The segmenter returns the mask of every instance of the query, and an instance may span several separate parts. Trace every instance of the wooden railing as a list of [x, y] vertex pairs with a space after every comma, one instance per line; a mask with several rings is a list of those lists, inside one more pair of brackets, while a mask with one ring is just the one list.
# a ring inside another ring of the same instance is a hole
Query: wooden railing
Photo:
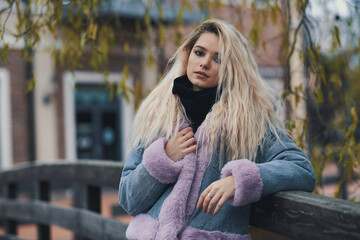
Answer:
[[[49, 225], [55, 225], [72, 231], [76, 234], [77, 238], [102, 240], [103, 239], [125, 239], [125, 233], [127, 225], [115, 219], [105, 217], [100, 215], [101, 199], [101, 188], [107, 188], [118, 189], [119, 182], [123, 165], [118, 163], [101, 161], [78, 161], [76, 162], [63, 162], [48, 164], [31, 165], [17, 168], [0, 173], [0, 183], [4, 188], [4, 198], [0, 200], [0, 219], [3, 219], [7, 235], [13, 237], [17, 232], [17, 226], [19, 222], [30, 222], [38, 224], [38, 240], [50, 239], [50, 231]], [[74, 208], [69, 208], [50, 204], [50, 186], [52, 182], [56, 182], [69, 183], [74, 190]], [[19, 184], [33, 182], [35, 185], [34, 199], [21, 200], [17, 199]]]
[[[109, 239], [125, 239], [125, 233], [127, 225], [115, 219], [100, 215], [101, 195], [101, 188], [110, 188], [117, 189], [119, 182], [123, 165], [119, 163], [100, 161], [79, 161], [75, 162], [62, 162], [49, 164], [29, 165], [6, 171], [0, 173], [0, 184], [3, 188], [3, 196], [0, 200], [0, 220], [3, 220], [7, 235], [0, 236], [0, 239], [21, 239], [16, 237], [18, 225], [23, 222], [38, 224], [38, 239], [50, 239], [50, 225], [55, 225], [73, 231], [78, 238], [102, 240]], [[360, 239], [360, 204], [344, 200], [336, 199], [299, 191], [291, 191], [287, 192], [280, 192], [261, 199], [252, 209], [251, 225], [255, 227], [294, 239], [330, 240], [334, 239]], [[50, 190], [52, 182], [63, 182], [76, 187], [74, 192], [75, 196], [74, 207], [70, 208], [50, 204]], [[33, 198], [24, 200], [18, 199], [19, 185], [30, 182], [35, 183]]]

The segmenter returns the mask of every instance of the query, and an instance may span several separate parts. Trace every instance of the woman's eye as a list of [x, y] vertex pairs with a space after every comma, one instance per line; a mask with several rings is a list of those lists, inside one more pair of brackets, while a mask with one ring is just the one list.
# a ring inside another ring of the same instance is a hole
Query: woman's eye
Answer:
[[195, 51], [195, 54], [198, 56], [204, 56], [204, 53], [200, 51]]
[[220, 63], [220, 59], [217, 57], [215, 57], [214, 60], [216, 63]]

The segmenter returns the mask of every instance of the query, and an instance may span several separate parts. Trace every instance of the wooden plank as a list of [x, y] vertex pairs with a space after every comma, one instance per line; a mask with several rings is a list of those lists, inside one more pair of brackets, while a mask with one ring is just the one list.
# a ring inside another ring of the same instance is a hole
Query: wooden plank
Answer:
[[356, 239], [360, 239], [360, 204], [354, 203], [349, 201], [322, 196], [300, 191], [292, 191], [288, 192], [280, 192], [264, 198], [254, 205], [252, 209], [251, 225], [259, 228], [295, 239], [304, 240], [309, 239], [314, 240], [318, 239], [321, 240], [325, 239], [329, 240], [348, 239], [346, 240]]
[[0, 235], [0, 240], [25, 240], [25, 239], [17, 237], [16, 235], [6, 234], [4, 235]]
[[19, 182], [38, 181], [42, 180], [47, 181], [54, 181], [74, 183], [79, 183], [87, 185], [107, 187], [114, 188], [118, 188], [119, 182], [123, 167], [123, 163], [119, 163], [110, 161], [95, 161], [93, 160], [89, 161], [82, 160], [74, 162], [67, 162], [63, 161], [49, 164], [45, 163], [39, 164], [25, 164], [21, 166], [18, 166], [11, 170], [3, 171], [0, 175], [0, 183]]
[[[253, 204], [251, 222], [252, 226], [292, 238], [305, 240], [310, 239], [360, 239], [360, 204], [351, 202], [298, 191], [280, 192], [264, 198], [257, 203]], [[99, 195], [100, 187], [109, 187], [117, 189], [124, 164], [104, 161], [80, 161], [72, 163], [62, 162], [54, 164], [45, 164], [25, 166], [0, 173], [0, 182], [10, 187], [5, 191], [9, 197], [16, 196], [16, 189], [8, 185], [20, 182], [37, 181], [57, 181], [74, 183], [80, 185], [83, 193], [79, 198], [80, 202], [79, 207], [87, 208], [92, 205], [91, 209], [99, 212], [99, 201], [89, 202], [85, 199], [90, 199], [93, 195], [86, 186], [93, 186], [95, 195]], [[122, 239], [118, 236], [125, 238], [126, 225], [115, 220], [103, 217], [98, 214], [83, 209], [65, 208], [58, 206], [52, 206], [43, 202], [35, 201], [22, 202], [6, 199], [0, 201], [0, 218], [11, 221], [16, 225], [16, 221], [28, 221], [45, 225], [50, 224], [62, 227], [89, 238], [98, 239]]]
[[30, 201], [11, 201], [5, 200], [0, 202], [0, 212], [4, 214], [0, 218], [11, 219], [18, 221], [28, 221], [36, 223], [55, 225], [70, 230], [87, 238], [92, 239], [113, 239], [126, 240], [125, 233], [127, 226], [126, 224], [114, 219], [108, 218], [87, 210], [83, 209], [70, 208], [52, 205], [47, 203], [36, 200]]

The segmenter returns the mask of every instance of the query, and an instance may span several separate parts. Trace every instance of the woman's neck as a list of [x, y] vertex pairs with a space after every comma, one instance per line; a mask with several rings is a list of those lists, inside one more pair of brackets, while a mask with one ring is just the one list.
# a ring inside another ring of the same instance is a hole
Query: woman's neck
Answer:
[[196, 91], [202, 91], [203, 89], [195, 85], [192, 86], [192, 91], [198, 92]]

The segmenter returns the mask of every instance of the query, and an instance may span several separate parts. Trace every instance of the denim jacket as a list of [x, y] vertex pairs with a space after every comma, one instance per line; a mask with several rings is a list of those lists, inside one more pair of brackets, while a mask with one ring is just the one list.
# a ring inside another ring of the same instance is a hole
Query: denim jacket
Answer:
[[[162, 240], [181, 239], [206, 239], [210, 240], [227, 239], [250, 239], [248, 232], [248, 227], [250, 215], [250, 205], [262, 197], [278, 191], [289, 190], [297, 190], [312, 191], [315, 184], [315, 176], [313, 168], [308, 158], [302, 150], [286, 136], [280, 133], [280, 141], [270, 133], [266, 138], [262, 148], [258, 152], [255, 162], [244, 159], [234, 160], [226, 163], [217, 150], [210, 157], [206, 148], [198, 142], [198, 149], [176, 162], [168, 158], [164, 149], [166, 138], [159, 138], [145, 149], [133, 149], [127, 157], [119, 188], [119, 201], [121, 205], [130, 215], [134, 216], [127, 229], [126, 236], [130, 239], [158, 239]], [[201, 193], [213, 182], [230, 175], [234, 176], [235, 186], [235, 195], [227, 201], [217, 215], [202, 213], [202, 209], [197, 209], [196, 204]], [[199, 129], [194, 136], [198, 141]]]

